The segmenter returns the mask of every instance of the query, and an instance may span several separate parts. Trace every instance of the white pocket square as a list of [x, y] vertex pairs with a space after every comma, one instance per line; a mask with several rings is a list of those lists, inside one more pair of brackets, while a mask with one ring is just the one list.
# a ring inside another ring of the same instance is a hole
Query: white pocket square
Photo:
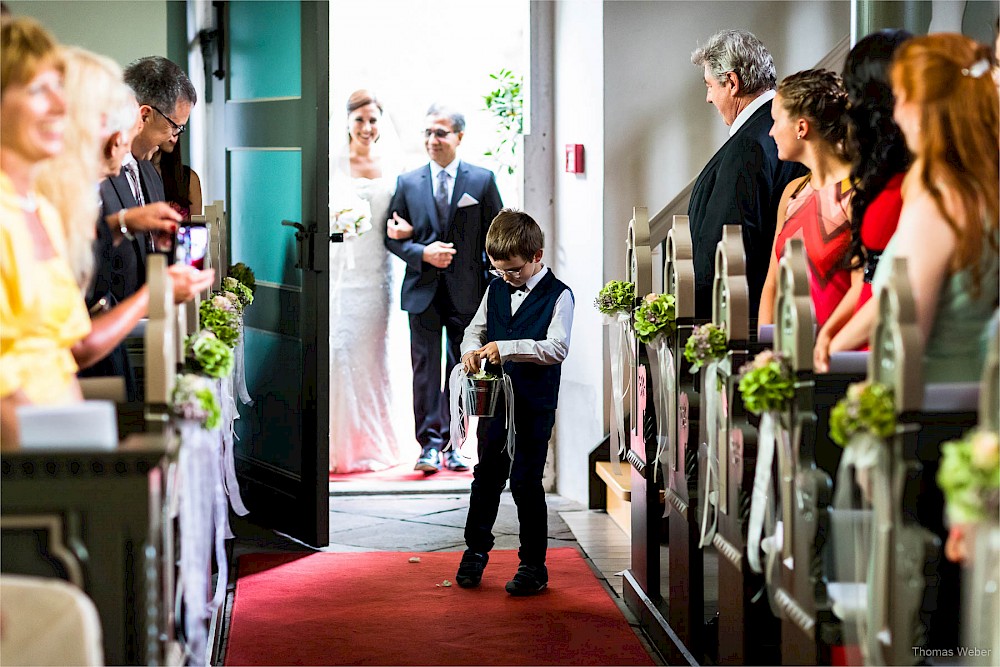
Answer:
[[467, 193], [463, 193], [462, 197], [460, 199], [457, 204], [457, 207], [460, 208], [474, 205], [480, 203], [476, 199]]

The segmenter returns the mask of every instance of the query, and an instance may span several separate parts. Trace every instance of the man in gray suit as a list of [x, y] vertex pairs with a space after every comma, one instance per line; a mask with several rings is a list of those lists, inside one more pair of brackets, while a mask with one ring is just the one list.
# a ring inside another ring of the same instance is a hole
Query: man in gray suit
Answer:
[[[111, 292], [119, 302], [132, 294], [145, 282], [145, 256], [153, 247], [153, 236], [146, 233], [131, 234], [128, 230], [128, 214], [120, 211], [164, 200], [163, 182], [150, 160], [163, 142], [184, 132], [191, 110], [198, 99], [196, 91], [185, 73], [175, 63], [158, 56], [149, 56], [131, 63], [124, 71], [125, 82], [133, 89], [139, 106], [140, 128], [132, 143], [132, 151], [125, 156], [120, 174], [106, 179], [101, 185], [102, 219], [118, 226], [127, 239], [111, 251], [112, 275]], [[163, 216], [176, 218], [160, 208]]]
[[[447, 450], [450, 413], [448, 388], [442, 389], [442, 330], [447, 333], [446, 371], [460, 362], [460, 345], [465, 330], [478, 308], [488, 284], [489, 263], [485, 255], [485, 234], [502, 205], [493, 172], [459, 160], [456, 153], [464, 135], [465, 119], [461, 113], [436, 104], [429, 109], [425, 120], [425, 147], [431, 162], [415, 170], [401, 175], [389, 209], [393, 215], [387, 230], [386, 248], [406, 262], [400, 306], [409, 313], [411, 336], [411, 355], [416, 436], [423, 450], [414, 469], [433, 475], [444, 465], [451, 470], [468, 470], [454, 447]], [[412, 234], [407, 238], [394, 232], [393, 222], [405, 228], [412, 224]]]

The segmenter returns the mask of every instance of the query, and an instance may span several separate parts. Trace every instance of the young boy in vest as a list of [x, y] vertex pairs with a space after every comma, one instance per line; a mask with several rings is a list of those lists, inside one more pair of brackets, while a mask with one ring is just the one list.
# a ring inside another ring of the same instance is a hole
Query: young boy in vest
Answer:
[[526, 213], [504, 208], [491, 223], [484, 245], [495, 275], [474, 318], [466, 330], [461, 347], [464, 369], [475, 374], [485, 362], [486, 370], [499, 374], [500, 368], [512, 379], [516, 438], [512, 464], [507, 451], [506, 409], [503, 394], [498, 400], [494, 418], [480, 418], [477, 432], [479, 463], [475, 466], [465, 536], [467, 546], [455, 578], [460, 587], [471, 588], [480, 584], [494, 541], [492, 530], [498, 511], [501, 494], [509, 477], [520, 526], [519, 569], [505, 589], [511, 596], [533, 595], [547, 587], [548, 577], [545, 561], [547, 542], [547, 510], [542, 480], [550, 435], [554, 424], [562, 363], [568, 353], [574, 306], [573, 292], [542, 264], [544, 236], [536, 222]]

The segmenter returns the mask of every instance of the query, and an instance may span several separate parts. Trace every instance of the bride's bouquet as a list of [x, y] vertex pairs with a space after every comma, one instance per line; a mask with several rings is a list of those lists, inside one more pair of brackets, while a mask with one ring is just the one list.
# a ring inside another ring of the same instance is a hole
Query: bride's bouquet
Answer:
[[372, 229], [371, 220], [372, 216], [370, 202], [356, 196], [330, 203], [330, 210], [331, 220], [330, 229], [331, 233], [342, 233], [345, 241], [349, 239], [359, 237], [366, 232]]

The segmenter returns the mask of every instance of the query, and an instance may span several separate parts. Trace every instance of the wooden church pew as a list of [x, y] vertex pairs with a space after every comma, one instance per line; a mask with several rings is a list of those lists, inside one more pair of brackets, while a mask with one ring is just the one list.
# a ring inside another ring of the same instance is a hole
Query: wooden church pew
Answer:
[[[631, 341], [636, 361], [631, 378], [629, 447], [622, 467], [625, 475], [629, 475], [631, 502], [631, 563], [623, 578], [623, 596], [626, 604], [634, 613], [658, 650], [665, 655], [679, 655], [673, 635], [664, 616], [661, 577], [660, 548], [664, 539], [662, 497], [664, 466], [660, 463], [658, 476], [654, 480], [657, 452], [657, 426], [652, 379], [653, 368], [645, 345], [639, 343], [634, 334]], [[626, 265], [629, 272], [628, 280], [636, 285], [636, 297], [640, 298], [653, 291], [647, 210], [636, 206], [629, 224], [626, 257]]]
[[[716, 427], [718, 434], [717, 462], [719, 474], [717, 505], [717, 528], [711, 545], [717, 553], [718, 636], [716, 649], [709, 648], [717, 665], [776, 664], [778, 657], [778, 624], [767, 605], [766, 596], [758, 596], [764, 579], [750, 570], [745, 553], [747, 523], [756, 457], [756, 428], [749, 422], [738, 388], [738, 372], [749, 358], [751, 323], [743, 246], [739, 227], [726, 227], [727, 232], [716, 251], [716, 271], [713, 289], [713, 322], [724, 327], [728, 338], [727, 358], [719, 372], [721, 387], [713, 385], [702, 370], [702, 444], [707, 442], [709, 426], [706, 407], [708, 392], [716, 392], [719, 408]], [[705, 467], [702, 463], [699, 484], [704, 487]], [[699, 496], [704, 498], [704, 489], [699, 489]]]
[[674, 216], [672, 230], [668, 233], [664, 275], [665, 291], [675, 295], [677, 332], [673, 339], [672, 350], [675, 362], [676, 391], [676, 411], [669, 416], [669, 436], [671, 440], [670, 457], [666, 465], [666, 500], [668, 515], [669, 539], [667, 571], [669, 584], [668, 619], [680, 642], [694, 655], [700, 657], [704, 651], [704, 560], [698, 547], [700, 527], [697, 518], [698, 492], [698, 444], [700, 399], [698, 392], [699, 377], [690, 372], [691, 365], [683, 357], [684, 347], [695, 326], [701, 322], [694, 317], [694, 272], [691, 234], [688, 216]]
[[[633, 335], [630, 343], [635, 361], [630, 379], [629, 406], [630, 415], [626, 459], [622, 466], [624, 475], [628, 475], [631, 492], [631, 565], [627, 577], [635, 590], [643, 597], [655, 601], [659, 595], [659, 492], [652, 475], [656, 453], [655, 413], [652, 406], [653, 394], [651, 386], [650, 363], [645, 347]], [[647, 209], [637, 206], [629, 223], [626, 245], [626, 258], [627, 280], [635, 285], [635, 296], [637, 300], [652, 291], [652, 270]]]
[[977, 422], [980, 382], [940, 383], [926, 384], [923, 380], [923, 339], [919, 330], [904, 258], [894, 259], [888, 284], [879, 292], [879, 318], [873, 336], [868, 378], [893, 388], [897, 413], [897, 430], [890, 447], [884, 478], [888, 480], [874, 497], [883, 501], [872, 506], [879, 536], [885, 538], [873, 548], [875, 578], [867, 583], [879, 589], [869, 610], [869, 659], [890, 664], [914, 661], [915, 647], [934, 649], [953, 648], [959, 644], [959, 579], [957, 566], [944, 560], [941, 549], [946, 530], [943, 524], [943, 498], [935, 480], [939, 462], [941, 442], [958, 438]]
[[822, 556], [829, 531], [829, 508], [832, 501], [832, 472], [817, 464], [817, 446], [827, 425], [819, 421], [815, 408], [817, 385], [822, 379], [811, 374], [815, 324], [811, 302], [808, 268], [802, 241], [794, 238], [787, 246], [781, 262], [776, 310], [775, 349], [787, 356], [796, 378], [795, 395], [788, 409], [780, 415], [776, 454], [781, 530], [780, 564], [772, 575], [774, 601], [781, 614], [781, 655], [783, 664], [831, 664], [830, 650], [837, 622], [827, 598]]
[[[1000, 617], [1000, 591], [997, 586], [997, 575], [1000, 570], [1000, 527], [994, 514], [975, 525], [966, 537], [969, 558], [962, 568], [963, 589], [962, 594], [962, 644], [979, 649], [978, 655], [967, 656], [968, 663], [975, 665], [993, 665], [1000, 654], [1000, 625], [996, 622]], [[989, 345], [988, 357], [984, 369], [979, 403], [978, 428], [996, 433], [1000, 430], [1000, 331], [994, 333]]]
[[[95, 602], [101, 622], [104, 656], [108, 664], [180, 664], [182, 658], [172, 625], [172, 571], [174, 563], [165, 517], [168, 500], [168, 468], [176, 455], [176, 439], [162, 426], [169, 384], [165, 376], [173, 372], [176, 361], [176, 340], [169, 326], [158, 327], [155, 323], [146, 329], [146, 366], [154, 371], [146, 374], [147, 396], [156, 400], [145, 407], [150, 427], [147, 432], [129, 435], [113, 452], [72, 448], [6, 452], [0, 464], [0, 570], [9, 573], [64, 579], [82, 589]], [[149, 256], [150, 313], [162, 314], [172, 308], [172, 288], [161, 256]]]

